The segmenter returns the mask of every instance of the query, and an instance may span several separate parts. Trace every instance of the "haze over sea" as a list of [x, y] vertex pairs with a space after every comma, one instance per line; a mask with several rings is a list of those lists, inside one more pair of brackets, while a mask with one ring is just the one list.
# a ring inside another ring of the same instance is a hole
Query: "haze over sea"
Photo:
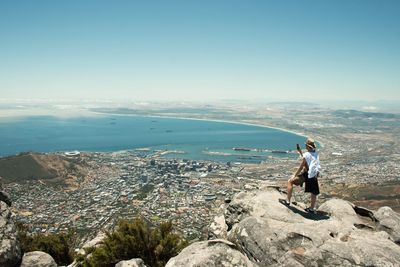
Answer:
[[[225, 162], [229, 161], [252, 162], [260, 162], [267, 159], [268, 155], [272, 155], [272, 150], [286, 151], [295, 149], [295, 143], [304, 143], [304, 137], [288, 132], [276, 129], [259, 126], [235, 123], [185, 119], [138, 116], [119, 116], [110, 115], [98, 117], [61, 118], [47, 116], [39, 116], [14, 119], [4, 119], [0, 121], [0, 156], [7, 156], [27, 151], [47, 152], [68, 151], [74, 150], [100, 152], [149, 148], [151, 152], [157, 150], [167, 150], [164, 156], [172, 158], [183, 158], [195, 160], [215, 160]], [[234, 151], [233, 148], [250, 148], [252, 151]], [[295, 156], [295, 154], [286, 154], [274, 153], [274, 156]]]

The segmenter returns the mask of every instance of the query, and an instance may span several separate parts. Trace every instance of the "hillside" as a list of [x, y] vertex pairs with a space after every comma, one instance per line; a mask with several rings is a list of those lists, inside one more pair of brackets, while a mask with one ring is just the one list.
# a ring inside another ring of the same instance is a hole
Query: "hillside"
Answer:
[[79, 172], [79, 165], [76, 163], [62, 156], [54, 154], [23, 153], [15, 156], [0, 158], [0, 175], [3, 179], [3, 183], [17, 182], [18, 183], [35, 180], [44, 180], [51, 183], [56, 183], [63, 182], [69, 176], [74, 173]]

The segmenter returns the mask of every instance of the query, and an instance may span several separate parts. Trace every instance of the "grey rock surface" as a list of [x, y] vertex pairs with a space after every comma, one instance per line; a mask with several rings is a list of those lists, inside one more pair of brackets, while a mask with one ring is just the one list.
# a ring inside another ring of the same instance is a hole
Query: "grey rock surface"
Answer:
[[146, 267], [146, 266], [143, 261], [143, 260], [139, 258], [134, 258], [136, 259], [127, 260], [118, 262], [115, 266], [116, 267]]
[[[280, 203], [279, 199], [285, 199], [286, 195], [273, 188], [265, 188], [259, 191], [238, 194], [229, 205], [226, 210], [225, 219], [228, 226], [228, 239], [232, 242], [253, 262], [261, 266], [400, 266], [400, 246], [389, 238], [396, 239], [395, 233], [399, 222], [398, 214], [386, 209], [377, 213], [380, 219], [380, 226], [370, 227], [375, 223], [365, 224], [365, 218], [361, 218], [355, 211], [354, 206], [349, 202], [338, 199], [329, 200], [319, 207], [319, 212], [314, 215], [304, 212], [301, 205], [288, 207]], [[389, 231], [382, 231], [382, 228], [393, 229]], [[391, 220], [385, 220], [381, 218], [391, 218]]]
[[[82, 247], [77, 251], [77, 254], [86, 257], [84, 258], [88, 258], [92, 255], [90, 254], [92, 253], [86, 254], [87, 252], [86, 250], [93, 247], [97, 247], [101, 245], [106, 237], [106, 234], [103, 232], [98, 232], [96, 236], [92, 239], [91, 239], [84, 243]], [[80, 265], [74, 260], [71, 264], [66, 267], [76, 267]]]
[[57, 267], [57, 265], [53, 258], [48, 254], [44, 252], [40, 251], [33, 251], [35, 252], [31, 252], [25, 253], [22, 259], [21, 267]]
[[20, 262], [21, 258], [21, 251], [19, 243], [17, 239], [17, 234], [15, 225], [13, 220], [11, 216], [11, 212], [6, 204], [0, 201], [0, 266], [16, 266]]
[[227, 237], [227, 231], [228, 227], [225, 221], [224, 215], [222, 213], [220, 216], [216, 216], [213, 221], [208, 230], [208, 239], [226, 239]]
[[374, 217], [375, 217], [377, 221], [377, 225], [378, 229], [386, 232], [389, 234], [392, 241], [400, 245], [400, 215], [392, 210], [390, 207], [381, 207], [374, 213]]
[[86, 253], [85, 249], [87, 249], [93, 247], [97, 247], [102, 244], [103, 240], [106, 238], [106, 234], [102, 232], [98, 232], [100, 233], [97, 233], [96, 237], [84, 243], [84, 244], [80, 250], [77, 253], [81, 255], [85, 255]]
[[234, 266], [251, 267], [256, 266], [244, 255], [235, 249], [235, 245], [225, 240], [217, 239], [213, 240], [198, 242], [194, 243], [182, 250], [182, 252], [177, 256], [170, 259], [166, 265], [166, 267], [230, 267]]

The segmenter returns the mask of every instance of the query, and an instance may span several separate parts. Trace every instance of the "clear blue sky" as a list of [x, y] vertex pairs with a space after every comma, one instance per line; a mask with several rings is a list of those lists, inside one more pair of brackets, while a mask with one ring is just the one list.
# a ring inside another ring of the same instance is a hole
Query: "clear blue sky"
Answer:
[[368, 100], [381, 99], [400, 100], [400, 1], [383, 0], [303, 1], [222, 1], [218, 0], [208, 1], [121, 1], [14, 1], [1, 0], [0, 8], [0, 98], [105, 99], [158, 100], [206, 100], [235, 99], [258, 100]]

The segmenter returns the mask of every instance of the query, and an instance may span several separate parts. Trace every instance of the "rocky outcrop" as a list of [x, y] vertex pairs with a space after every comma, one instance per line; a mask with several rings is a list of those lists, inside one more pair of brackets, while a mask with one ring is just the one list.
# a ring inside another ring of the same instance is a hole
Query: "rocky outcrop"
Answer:
[[182, 251], [179, 255], [175, 257], [170, 259], [166, 265], [166, 267], [222, 267], [220, 266], [229, 267], [234, 266], [251, 267], [256, 266], [244, 255], [235, 249], [235, 245], [228, 241], [219, 239], [215, 239], [217, 240], [213, 240], [198, 242], [194, 243], [182, 250]]
[[48, 254], [44, 252], [38, 251], [33, 251], [35, 252], [31, 252], [25, 253], [22, 259], [21, 267], [57, 267], [57, 265], [53, 258]]
[[134, 259], [128, 260], [118, 262], [115, 266], [116, 267], [146, 267], [142, 259], [138, 258]]
[[[327, 201], [320, 206], [316, 214], [311, 214], [304, 211], [306, 205], [301, 203], [287, 207], [281, 202], [287, 196], [276, 188], [267, 187], [259, 191], [239, 193], [225, 209], [224, 220], [218, 216], [211, 225], [209, 237], [214, 238], [226, 238], [230, 241], [221, 240], [200, 242], [193, 244], [185, 249], [177, 256], [169, 261], [167, 266], [400, 266], [400, 248], [399, 244], [400, 228], [400, 216], [388, 207], [383, 207], [374, 212], [340, 199], [332, 199]], [[233, 258], [241, 260], [241, 264], [233, 263]]]
[[19, 243], [17, 239], [17, 232], [12, 218], [11, 217], [11, 212], [6, 204], [0, 201], [0, 259], [0, 266], [15, 266], [20, 263], [21, 257], [21, 249]]
[[[228, 239], [237, 245], [243, 253], [247, 255], [252, 261], [262, 266], [364, 266], [368, 265], [379, 266], [400, 266], [400, 247], [390, 239], [390, 235], [385, 231], [381, 231], [380, 224], [357, 214], [353, 205], [346, 201], [338, 199], [331, 199], [321, 205], [317, 214], [311, 214], [304, 212], [302, 205], [286, 207], [278, 201], [287, 197], [276, 189], [268, 188], [260, 191], [248, 193], [240, 193], [227, 208], [225, 216], [229, 231]], [[390, 234], [394, 236], [397, 228], [394, 222], [385, 222], [392, 230]], [[392, 214], [392, 218], [399, 223], [399, 219]]]

